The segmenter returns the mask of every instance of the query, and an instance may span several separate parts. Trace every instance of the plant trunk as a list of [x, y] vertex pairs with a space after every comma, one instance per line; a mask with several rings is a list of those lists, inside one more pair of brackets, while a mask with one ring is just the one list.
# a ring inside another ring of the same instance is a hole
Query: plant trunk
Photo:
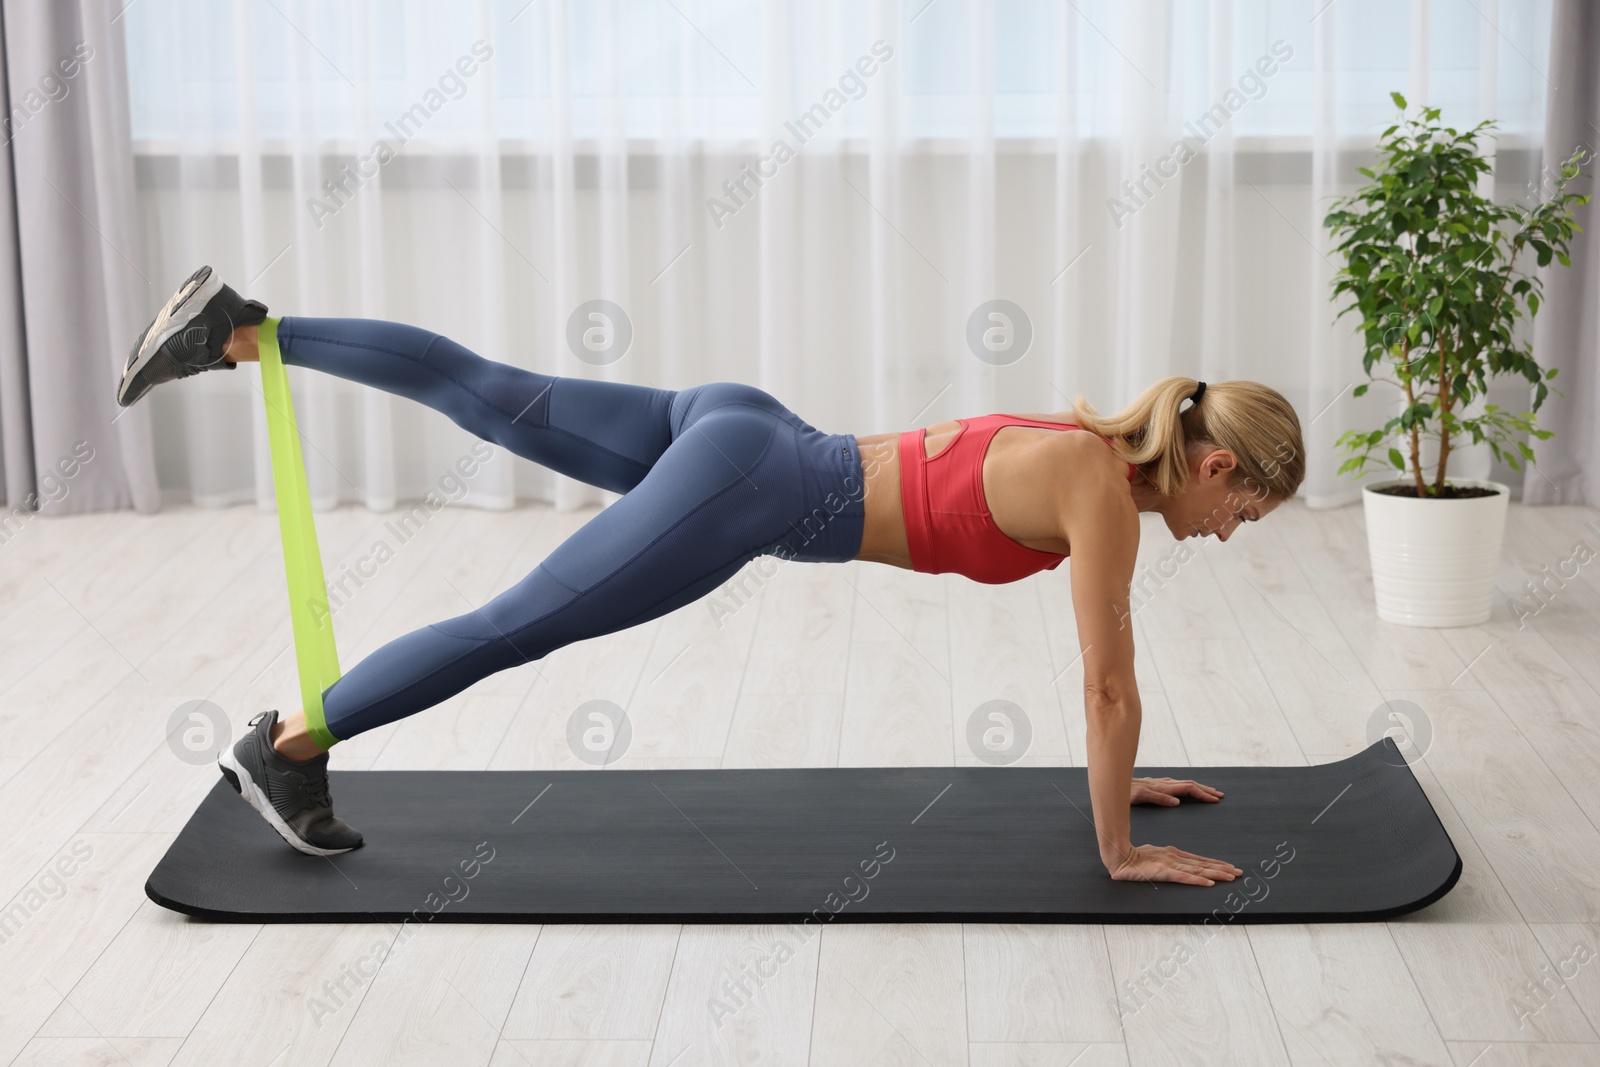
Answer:
[[1442, 335], [1439, 339], [1440, 373], [1439, 388], [1440, 442], [1434, 486], [1435, 495], [1441, 494], [1445, 483], [1448, 456], [1450, 451], [1450, 433], [1447, 417], [1453, 405], [1453, 396], [1449, 386], [1449, 373], [1447, 355], [1448, 350]]
[[1450, 432], [1447, 426], [1441, 425], [1439, 451], [1434, 488], [1435, 495], [1441, 494], [1445, 484], [1448, 457], [1451, 449], [1450, 440]]
[[[1410, 431], [1410, 462], [1418, 498], [1426, 496], [1426, 487], [1420, 468], [1420, 434], [1414, 419]], [[1405, 390], [1408, 403], [1408, 410], [1415, 405], [1415, 396], [1411, 380], [1408, 376], [1405, 380]], [[1408, 362], [1409, 350], [1409, 339], [1402, 350], [1402, 365]]]

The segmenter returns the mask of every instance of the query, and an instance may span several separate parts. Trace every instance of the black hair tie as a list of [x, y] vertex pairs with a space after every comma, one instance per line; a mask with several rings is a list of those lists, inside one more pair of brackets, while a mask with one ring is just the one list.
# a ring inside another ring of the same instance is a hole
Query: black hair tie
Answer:
[[1200, 401], [1206, 389], [1206, 383], [1203, 381], [1199, 381], [1195, 392], [1191, 395], [1190, 399], [1192, 403], [1197, 405]]

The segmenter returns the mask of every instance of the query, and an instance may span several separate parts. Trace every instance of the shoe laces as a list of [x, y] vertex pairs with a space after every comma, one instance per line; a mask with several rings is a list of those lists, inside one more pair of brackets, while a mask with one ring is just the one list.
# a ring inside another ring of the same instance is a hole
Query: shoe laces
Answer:
[[331, 797], [328, 777], [325, 771], [319, 774], [313, 774], [305, 776], [305, 796], [314, 806], [331, 810]]

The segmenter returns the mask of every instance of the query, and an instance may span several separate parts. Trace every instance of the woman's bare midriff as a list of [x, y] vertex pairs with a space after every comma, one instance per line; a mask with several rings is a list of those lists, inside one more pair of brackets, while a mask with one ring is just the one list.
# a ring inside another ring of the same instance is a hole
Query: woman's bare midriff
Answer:
[[[1065, 555], [1071, 546], [1054, 534], [1060, 525], [1050, 495], [1038, 491], [1067, 455], [1068, 437], [1077, 436], [1039, 427], [1004, 426], [995, 434], [984, 457], [982, 476], [984, 492], [991, 514], [1003, 533], [1026, 547]], [[898, 450], [900, 432], [855, 437], [861, 454], [865, 482], [863, 539], [856, 559], [912, 569], [902, 507]], [[923, 450], [930, 459], [949, 446], [960, 426], [953, 420], [928, 426]], [[1041, 414], [1016, 413], [1016, 417], [1039, 421], [1071, 422], [1071, 412]]]

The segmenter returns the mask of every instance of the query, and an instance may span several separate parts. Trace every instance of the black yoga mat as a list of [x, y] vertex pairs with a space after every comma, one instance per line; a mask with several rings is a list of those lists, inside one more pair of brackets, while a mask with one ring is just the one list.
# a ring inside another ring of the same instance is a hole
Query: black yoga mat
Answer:
[[1140, 775], [1194, 778], [1227, 793], [1221, 802], [1132, 807], [1132, 839], [1225, 859], [1247, 875], [1212, 887], [1112, 881], [1099, 861], [1084, 768], [1048, 767], [531, 771], [333, 772], [336, 810], [365, 834], [365, 847], [326, 860], [296, 853], [220, 779], [148, 879], [146, 892], [157, 904], [208, 920], [262, 922], [766, 922], [929, 921], [1219, 923], [1382, 920], [1423, 907], [1445, 895], [1460, 877], [1461, 859], [1393, 740], [1385, 738], [1351, 759], [1310, 767], [1139, 768]]

